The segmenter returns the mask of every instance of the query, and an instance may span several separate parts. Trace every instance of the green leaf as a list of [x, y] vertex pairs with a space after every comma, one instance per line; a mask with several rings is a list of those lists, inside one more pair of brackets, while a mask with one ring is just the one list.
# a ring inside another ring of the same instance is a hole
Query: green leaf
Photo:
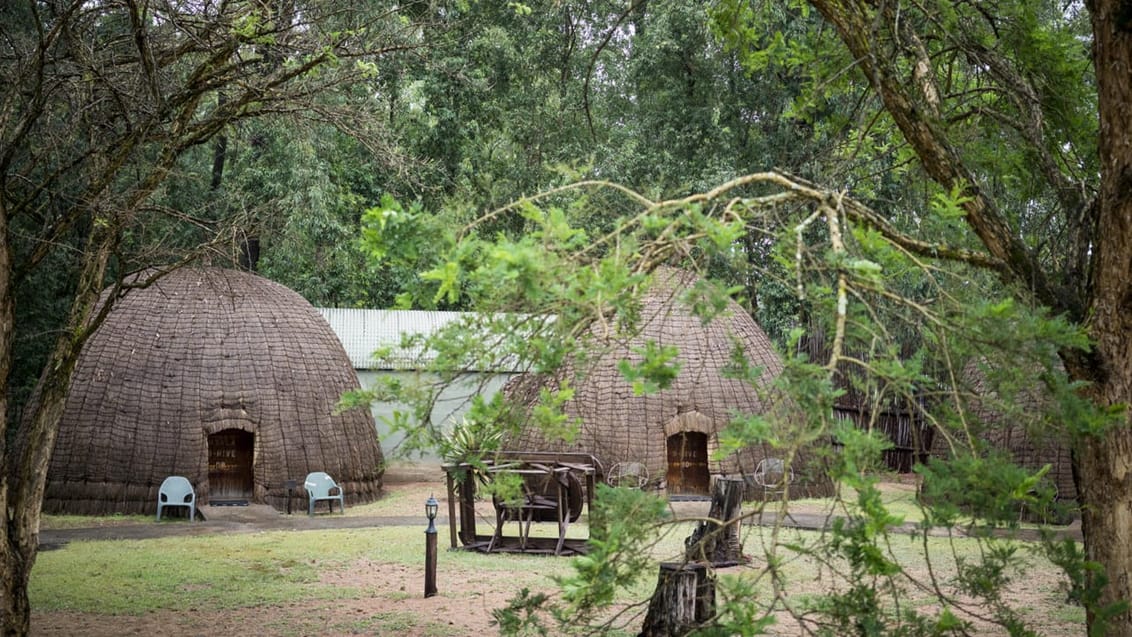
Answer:
[[460, 293], [460, 279], [461, 269], [459, 264], [450, 260], [441, 266], [420, 274], [422, 279], [438, 282], [437, 290], [434, 297], [434, 302], [446, 298], [450, 303], [454, 303], [458, 300]]

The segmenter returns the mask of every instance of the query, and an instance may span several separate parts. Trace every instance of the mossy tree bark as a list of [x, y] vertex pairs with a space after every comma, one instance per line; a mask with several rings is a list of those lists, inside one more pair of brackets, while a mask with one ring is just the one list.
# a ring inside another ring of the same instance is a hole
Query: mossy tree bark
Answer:
[[[33, 409], [29, 410], [19, 432], [20, 444], [14, 449], [5, 449], [3, 471], [0, 475], [0, 503], [6, 504], [4, 524], [0, 529], [0, 616], [0, 635], [26, 635], [30, 630], [30, 610], [27, 589], [38, 548], [38, 534], [47, 472], [70, 379], [82, 347], [101, 321], [93, 316], [107, 266], [117, 235], [117, 231], [105, 226], [90, 237], [84, 257], [82, 274], [66, 329], [57, 340], [50, 365], [43, 375]], [[6, 339], [0, 346], [0, 357], [10, 361], [12, 340]], [[0, 298], [0, 306], [11, 307], [11, 296]], [[105, 305], [100, 317], [110, 308]]]

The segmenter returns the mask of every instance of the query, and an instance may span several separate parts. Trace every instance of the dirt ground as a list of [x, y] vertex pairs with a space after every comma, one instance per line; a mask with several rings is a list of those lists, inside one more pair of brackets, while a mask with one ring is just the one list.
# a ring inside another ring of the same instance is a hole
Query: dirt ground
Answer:
[[[239, 635], [299, 636], [314, 635], [394, 635], [404, 637], [486, 636], [499, 633], [492, 621], [492, 610], [503, 606], [515, 593], [507, 573], [481, 572], [462, 578], [447, 578], [438, 597], [422, 598], [423, 582], [420, 569], [360, 560], [356, 565], [324, 575], [325, 584], [373, 592], [356, 599], [308, 602], [300, 600], [287, 604], [219, 611], [191, 608], [160, 611], [138, 616], [113, 616], [72, 612], [32, 612], [32, 635], [39, 637], [73, 636], [112, 637], [135, 635], [183, 635], [188, 636]], [[439, 498], [444, 487], [435, 483], [389, 484], [386, 492], [397, 495], [380, 512], [384, 517], [419, 516], [420, 503], [434, 491]], [[1012, 595], [1012, 603], [1031, 607], [1049, 603], [1049, 593], [1036, 586]], [[1043, 635], [1078, 635], [1084, 626], [1072, 621], [1037, 627]], [[785, 621], [777, 627], [777, 635], [799, 634]], [[707, 508], [705, 503], [686, 506]]]

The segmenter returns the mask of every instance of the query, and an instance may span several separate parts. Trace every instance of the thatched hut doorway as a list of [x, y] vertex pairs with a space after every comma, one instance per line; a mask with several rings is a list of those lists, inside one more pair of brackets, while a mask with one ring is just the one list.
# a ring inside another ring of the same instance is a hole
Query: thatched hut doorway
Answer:
[[667, 490], [670, 495], [708, 495], [710, 491], [710, 471], [708, 461], [707, 434], [699, 432], [679, 432], [667, 437]]
[[[571, 358], [559, 369], [549, 374], [522, 374], [510, 380], [503, 390], [523, 422], [518, 434], [507, 439], [506, 448], [531, 451], [567, 451], [593, 454], [607, 468], [622, 463], [645, 466], [655, 488], [662, 481], [668, 496], [710, 497], [713, 476], [738, 475], [751, 471], [770, 451], [765, 444], [749, 445], [717, 458], [720, 431], [738, 414], [765, 416], [769, 422], [790, 423], [797, 408], [773, 383], [786, 368], [772, 341], [742, 306], [730, 299], [714, 321], [706, 324], [689, 302], [699, 303], [711, 288], [725, 294], [725, 290], [693, 273], [663, 266], [655, 272], [640, 305], [636, 329], [631, 333], [610, 333], [595, 323], [584, 338], [591, 355], [587, 360]], [[681, 370], [666, 389], [640, 396], [632, 392], [620, 370], [627, 361], [635, 365], [644, 359], [640, 350], [651, 345], [676, 346]], [[796, 497], [820, 497], [832, 494], [833, 486], [823, 461], [825, 440], [799, 450], [791, 465], [796, 477], [791, 490]], [[533, 418], [543, 390], [557, 391], [576, 379], [573, 396], [562, 407], [562, 412], [581, 423], [579, 433], [570, 443], [545, 434]], [[762, 374], [755, 382], [734, 377], [734, 354], [738, 348]]]
[[254, 477], [253, 468], [255, 435], [251, 432], [235, 429], [225, 429], [208, 436], [209, 497], [210, 503], [216, 504], [228, 501], [247, 501], [252, 498], [254, 490]]

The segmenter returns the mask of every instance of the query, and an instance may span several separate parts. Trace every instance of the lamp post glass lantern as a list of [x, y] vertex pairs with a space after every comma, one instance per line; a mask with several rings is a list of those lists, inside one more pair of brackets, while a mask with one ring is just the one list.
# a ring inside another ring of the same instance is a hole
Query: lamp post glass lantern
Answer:
[[426, 515], [430, 523], [426, 532], [431, 533], [438, 533], [434, 523], [437, 516], [439, 504], [433, 495], [430, 495], [425, 504]]

